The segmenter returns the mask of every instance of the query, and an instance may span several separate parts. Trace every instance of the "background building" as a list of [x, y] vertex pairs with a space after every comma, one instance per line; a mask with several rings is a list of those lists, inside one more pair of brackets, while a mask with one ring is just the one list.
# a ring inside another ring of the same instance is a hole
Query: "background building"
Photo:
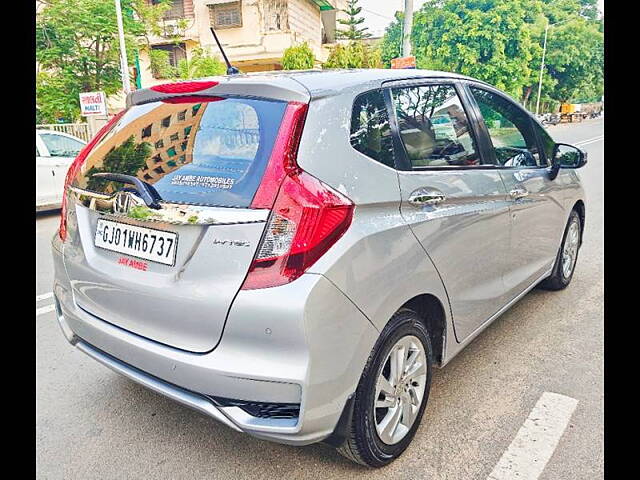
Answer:
[[[346, 0], [173, 0], [172, 7], [166, 13], [162, 21], [163, 34], [150, 37], [151, 48], [168, 51], [171, 65], [176, 66], [181, 59], [188, 58], [194, 48], [201, 46], [220, 58], [221, 56], [209, 28], [214, 27], [231, 62], [243, 72], [278, 70], [282, 68], [281, 59], [284, 52], [288, 47], [307, 42], [320, 63], [325, 61], [329, 54], [329, 47], [335, 43], [336, 17], [342, 14], [339, 10], [345, 7]], [[149, 55], [145, 52], [140, 52], [140, 60], [142, 87], [148, 87], [164, 80], [155, 77], [151, 73]]]

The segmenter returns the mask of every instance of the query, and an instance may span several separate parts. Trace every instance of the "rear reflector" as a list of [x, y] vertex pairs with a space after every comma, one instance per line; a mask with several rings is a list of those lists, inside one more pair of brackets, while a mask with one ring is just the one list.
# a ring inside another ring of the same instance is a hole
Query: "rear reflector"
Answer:
[[347, 231], [352, 219], [354, 205], [348, 198], [301, 169], [296, 162], [297, 151], [308, 106], [291, 102], [285, 113], [274, 148], [261, 183], [252, 203], [252, 208], [271, 208], [272, 212], [263, 237], [242, 288], [246, 290], [271, 287], [288, 283], [299, 277], [325, 253]]
[[76, 158], [69, 168], [66, 174], [62, 198], [60, 224], [59, 227], [59, 235], [63, 243], [66, 239], [67, 233], [67, 189], [77, 174], [90, 152], [94, 147], [102, 138], [124, 114], [126, 110], [123, 110], [109, 120], [109, 122], [101, 128], [89, 143], [81, 150]]
[[190, 82], [181, 82], [164, 84], [151, 86], [150, 89], [157, 92], [171, 94], [176, 94], [197, 92], [217, 86], [220, 82], [212, 81], [194, 81]]

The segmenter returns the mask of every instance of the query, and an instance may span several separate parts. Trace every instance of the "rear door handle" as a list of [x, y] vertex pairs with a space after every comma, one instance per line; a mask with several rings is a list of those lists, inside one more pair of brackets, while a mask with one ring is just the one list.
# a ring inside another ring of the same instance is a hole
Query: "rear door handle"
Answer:
[[517, 200], [525, 197], [529, 195], [529, 193], [526, 189], [522, 188], [515, 188], [509, 192], [509, 196], [510, 195], [512, 199]]
[[435, 205], [443, 202], [446, 198], [445, 194], [439, 190], [434, 188], [428, 187], [424, 187], [415, 190], [411, 193], [408, 199], [409, 203], [415, 206], [431, 205]]

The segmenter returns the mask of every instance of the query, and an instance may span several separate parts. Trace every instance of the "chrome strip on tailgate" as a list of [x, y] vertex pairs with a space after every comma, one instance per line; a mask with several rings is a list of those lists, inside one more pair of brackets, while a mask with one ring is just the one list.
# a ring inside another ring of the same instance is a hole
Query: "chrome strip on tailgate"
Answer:
[[139, 196], [129, 191], [119, 191], [109, 195], [86, 190], [69, 185], [68, 190], [70, 198], [77, 203], [97, 212], [112, 217], [123, 217], [142, 221], [159, 222], [181, 225], [228, 225], [266, 222], [270, 212], [266, 209], [258, 209], [223, 207], [217, 207], [160, 202], [160, 209], [149, 208]]

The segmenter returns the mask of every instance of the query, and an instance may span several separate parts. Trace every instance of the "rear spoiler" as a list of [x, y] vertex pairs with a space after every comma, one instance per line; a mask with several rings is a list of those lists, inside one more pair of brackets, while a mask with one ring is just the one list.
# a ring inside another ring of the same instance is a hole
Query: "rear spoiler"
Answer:
[[263, 98], [280, 100], [289, 102], [294, 101], [304, 103], [308, 103], [310, 99], [310, 92], [298, 82], [290, 78], [282, 76], [256, 75], [243, 75], [237, 74], [232, 76], [211, 77], [195, 80], [163, 84], [132, 91], [127, 95], [126, 102], [127, 108], [136, 105], [140, 105], [172, 98], [189, 97], [218, 97], [237, 96]]

